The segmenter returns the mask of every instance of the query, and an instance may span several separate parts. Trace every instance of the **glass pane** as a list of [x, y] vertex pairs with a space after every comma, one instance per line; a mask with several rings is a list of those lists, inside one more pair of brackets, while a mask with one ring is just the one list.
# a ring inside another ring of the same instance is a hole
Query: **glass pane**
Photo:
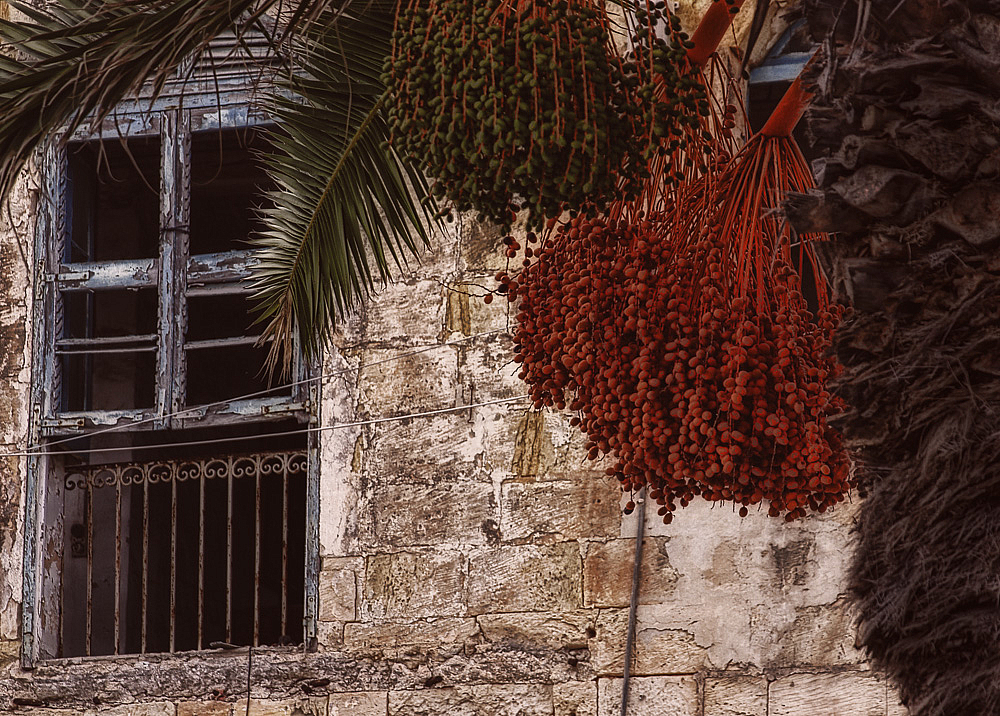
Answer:
[[248, 238], [262, 227], [255, 210], [266, 202], [261, 192], [273, 188], [256, 154], [267, 151], [269, 146], [261, 129], [245, 129], [197, 133], [192, 136], [192, 190], [190, 210], [190, 251], [192, 255], [249, 249]]
[[147, 137], [122, 141], [117, 139], [71, 144], [68, 149], [67, 216], [69, 243], [64, 260], [71, 263], [123, 259], [151, 258], [158, 255], [160, 150], [159, 138]]
[[122, 348], [121, 352], [87, 353], [71, 353], [61, 355], [62, 363], [63, 411], [116, 410], [149, 409], [155, 404], [156, 350], [134, 351]]

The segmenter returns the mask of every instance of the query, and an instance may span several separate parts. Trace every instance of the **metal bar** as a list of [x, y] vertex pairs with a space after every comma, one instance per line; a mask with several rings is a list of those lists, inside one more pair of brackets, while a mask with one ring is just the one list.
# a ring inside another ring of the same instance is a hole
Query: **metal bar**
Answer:
[[144, 480], [143, 485], [143, 533], [142, 554], [143, 558], [142, 567], [141, 619], [141, 646], [140, 653], [147, 653], [147, 619], [148, 597], [149, 533], [149, 485], [148, 480]]
[[228, 499], [227, 504], [227, 554], [226, 567], [227, 571], [226, 606], [226, 641], [232, 643], [232, 589], [233, 555], [233, 490], [232, 457], [230, 463], [227, 478]]
[[288, 554], [288, 479], [289, 459], [285, 458], [285, 467], [282, 472], [282, 565], [281, 588], [281, 635], [288, 635], [287, 620], [287, 604]]
[[92, 656], [92, 605], [93, 595], [92, 591], [93, 579], [93, 488], [88, 485], [86, 489], [86, 514], [85, 518], [87, 529], [87, 582], [86, 593], [87, 597], [86, 608], [86, 642], [85, 655]]
[[204, 567], [205, 545], [205, 501], [206, 479], [203, 474], [199, 479], [199, 546], [198, 569], [198, 602], [197, 649], [201, 650], [203, 646], [203, 623], [204, 601]]
[[638, 496], [636, 539], [630, 606], [627, 629], [625, 654], [624, 656], [621, 716], [627, 716], [629, 697], [631, 669], [631, 663], [633, 655], [642, 557], [644, 536], [646, 491], [643, 487]]
[[170, 617], [169, 640], [169, 650], [172, 654], [175, 650], [176, 622], [176, 570], [177, 548], [177, 479], [171, 479], [171, 547], [170, 570]]
[[261, 541], [261, 472], [258, 468], [255, 474], [255, 552], [254, 575], [254, 611], [253, 646], [259, 646], [259, 628], [260, 606], [259, 597], [260, 577]]
[[122, 509], [121, 482], [116, 482], [116, 540], [115, 544], [114, 615], [114, 654], [118, 655], [120, 651], [119, 641], [120, 637], [120, 630], [121, 562], [122, 532], [121, 515]]

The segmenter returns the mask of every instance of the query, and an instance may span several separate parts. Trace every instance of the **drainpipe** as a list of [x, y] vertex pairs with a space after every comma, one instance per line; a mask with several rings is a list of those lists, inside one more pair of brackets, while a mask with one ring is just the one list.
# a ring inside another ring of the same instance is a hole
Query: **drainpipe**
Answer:
[[621, 716], [627, 716], [629, 697], [631, 666], [634, 648], [637, 605], [638, 601], [643, 546], [645, 501], [645, 486], [637, 496], [637, 516], [636, 539], [632, 584], [624, 661], [621, 712]]

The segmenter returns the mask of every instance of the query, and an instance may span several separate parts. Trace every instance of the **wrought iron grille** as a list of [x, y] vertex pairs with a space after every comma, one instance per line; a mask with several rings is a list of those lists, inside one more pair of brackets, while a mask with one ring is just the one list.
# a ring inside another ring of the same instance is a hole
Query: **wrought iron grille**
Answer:
[[244, 645], [301, 643], [304, 590], [306, 451], [249, 454], [205, 459], [123, 463], [67, 468], [63, 482], [67, 509], [65, 558], [77, 568], [63, 570], [63, 656], [179, 651], [204, 648], [215, 641]]

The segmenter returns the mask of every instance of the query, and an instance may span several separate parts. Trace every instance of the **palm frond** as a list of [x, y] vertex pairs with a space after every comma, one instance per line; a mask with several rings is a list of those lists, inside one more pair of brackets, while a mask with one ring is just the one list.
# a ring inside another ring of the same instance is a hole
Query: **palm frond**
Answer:
[[378, 284], [389, 279], [393, 264], [398, 268], [428, 240], [424, 221], [430, 222], [427, 187], [421, 174], [391, 151], [385, 141], [388, 134], [382, 111], [385, 88], [380, 79], [384, 58], [389, 54], [394, 12], [393, 3], [357, 3], [331, 22], [332, 10], [319, 17], [299, 39], [293, 61], [298, 71], [286, 87], [296, 98], [272, 98], [280, 130], [273, 135], [277, 151], [267, 159], [270, 173], [280, 188], [271, 195], [274, 207], [264, 211], [267, 228], [257, 242], [263, 253], [254, 285], [261, 322], [265, 320], [264, 340], [272, 339], [268, 368], [288, 367], [296, 340], [307, 356], [314, 354], [330, 337], [338, 321]]
[[[21, 22], [0, 19], [0, 40], [15, 54], [0, 61], [0, 195], [6, 195], [29, 156], [44, 138], [64, 126], [73, 130], [89, 117], [100, 121], [121, 99], [137, 92], [147, 82], [151, 82], [154, 97], [182, 61], [204, 49], [215, 36], [233, 27], [239, 33], [281, 0], [131, 0], [127, 2], [97, 3], [86, 0], [58, 0], [42, 10], [18, 1], [8, 3], [29, 19]], [[333, 0], [302, 0], [298, 11], [308, 19]]]

